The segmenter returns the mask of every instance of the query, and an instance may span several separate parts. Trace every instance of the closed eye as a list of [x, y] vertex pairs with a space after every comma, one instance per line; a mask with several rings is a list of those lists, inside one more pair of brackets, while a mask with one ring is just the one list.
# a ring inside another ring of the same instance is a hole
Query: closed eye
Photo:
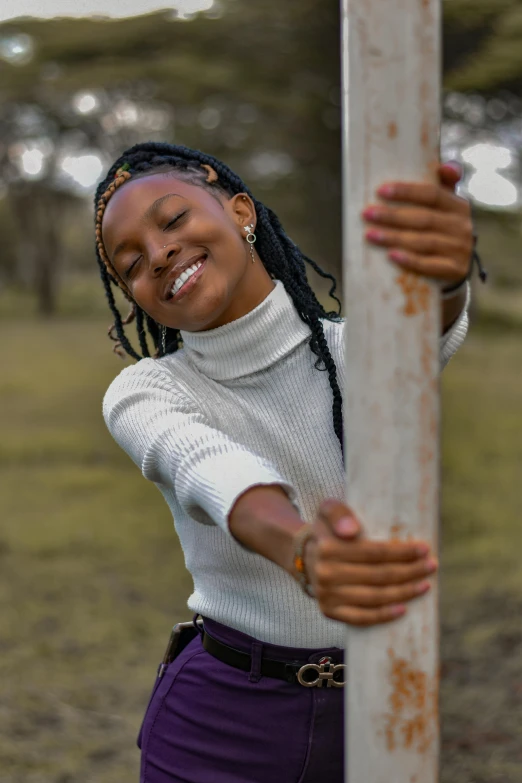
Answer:
[[130, 278], [131, 273], [132, 271], [135, 267], [137, 263], [141, 260], [142, 256], [140, 256], [125, 270], [124, 275], [126, 279]]
[[168, 230], [168, 229], [173, 227], [180, 219], [186, 215], [188, 210], [184, 210], [178, 214], [168, 222], [164, 229], [164, 231]]

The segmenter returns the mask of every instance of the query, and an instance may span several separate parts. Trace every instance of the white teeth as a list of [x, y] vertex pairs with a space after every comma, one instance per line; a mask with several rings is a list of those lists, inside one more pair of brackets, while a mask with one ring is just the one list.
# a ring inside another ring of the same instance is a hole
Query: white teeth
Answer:
[[177, 279], [174, 285], [171, 290], [172, 295], [175, 295], [189, 278], [201, 267], [203, 262], [200, 261], [196, 263], [183, 272]]

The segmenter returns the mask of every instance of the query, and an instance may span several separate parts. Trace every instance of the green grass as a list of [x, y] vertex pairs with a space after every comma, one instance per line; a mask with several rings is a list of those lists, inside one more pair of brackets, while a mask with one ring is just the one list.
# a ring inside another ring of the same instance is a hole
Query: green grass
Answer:
[[138, 779], [138, 753], [134, 742], [154, 674], [173, 621], [190, 617], [186, 605], [191, 583], [175, 538], [170, 512], [156, 488], [141, 478], [138, 470], [109, 437], [100, 413], [103, 391], [124, 363], [111, 353], [104, 322], [76, 322], [12, 325], [0, 386], [0, 466], [2, 525], [0, 541], [0, 598], [1, 604], [0, 675], [0, 781], [27, 783], [73, 782], [116, 783]]
[[442, 783], [518, 783], [522, 778], [522, 752], [519, 747], [522, 728], [522, 569], [520, 562], [522, 502], [522, 356], [520, 345], [521, 331], [512, 330], [488, 334], [482, 327], [472, 331], [465, 345], [444, 373], [443, 483], [442, 610], [442, 672], [441, 707], [443, 735]]
[[[107, 433], [101, 414], [102, 393], [124, 363], [112, 354], [105, 335], [108, 319], [62, 317], [54, 323], [19, 322], [4, 316], [0, 326], [6, 333], [0, 388], [0, 493], [2, 513], [0, 540], [0, 781], [4, 783], [125, 783], [138, 779], [139, 756], [134, 741], [171, 622], [189, 617], [186, 602], [191, 586], [176, 539], [169, 510], [155, 487], [147, 483]], [[522, 359], [519, 330], [476, 328], [444, 374], [443, 615], [443, 783], [515, 783], [522, 779], [522, 751], [518, 748], [522, 725], [521, 537], [519, 520], [522, 512]]]

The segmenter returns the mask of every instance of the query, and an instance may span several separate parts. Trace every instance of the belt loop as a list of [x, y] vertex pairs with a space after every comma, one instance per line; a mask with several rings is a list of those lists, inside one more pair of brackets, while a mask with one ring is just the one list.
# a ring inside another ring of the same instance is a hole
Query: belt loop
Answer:
[[256, 683], [260, 681], [261, 677], [261, 665], [263, 649], [262, 642], [254, 641], [251, 646], [251, 668], [248, 679], [251, 682]]

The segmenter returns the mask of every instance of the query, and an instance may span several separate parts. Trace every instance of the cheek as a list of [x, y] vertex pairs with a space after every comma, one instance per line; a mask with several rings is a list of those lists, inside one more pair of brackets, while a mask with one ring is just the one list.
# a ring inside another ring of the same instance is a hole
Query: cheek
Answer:
[[138, 278], [133, 284], [131, 288], [131, 294], [139, 307], [153, 317], [154, 317], [154, 306], [157, 305], [157, 290], [149, 284], [144, 278]]
[[207, 244], [213, 255], [220, 256], [220, 251], [230, 255], [231, 252], [240, 253], [242, 248], [242, 238], [240, 233], [234, 225], [230, 225], [226, 220], [210, 217], [199, 222], [199, 226], [194, 226], [190, 233], [190, 240], [197, 244]]

